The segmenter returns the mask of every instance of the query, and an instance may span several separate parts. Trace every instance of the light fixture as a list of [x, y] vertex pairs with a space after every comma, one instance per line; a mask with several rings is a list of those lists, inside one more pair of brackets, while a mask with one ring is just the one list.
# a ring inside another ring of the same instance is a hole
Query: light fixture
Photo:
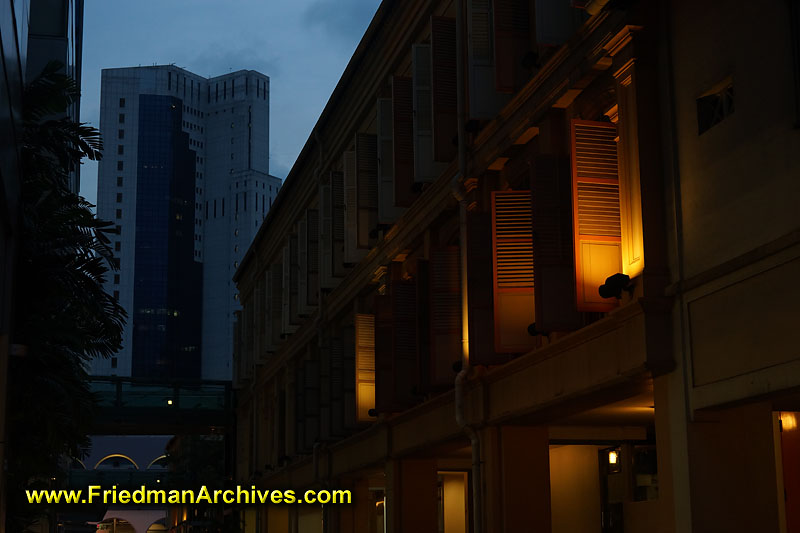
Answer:
[[621, 299], [623, 289], [632, 295], [634, 289], [629, 276], [622, 273], [616, 273], [606, 279], [604, 284], [600, 286], [598, 290], [599, 294], [602, 298], [614, 298]]
[[167, 401], [168, 406], [169, 405], [173, 405], [173, 400], [169, 399]]
[[609, 448], [605, 450], [607, 458], [607, 474], [613, 474], [618, 473], [622, 471], [622, 461], [621, 452], [620, 448], [616, 447], [614, 448]]
[[618, 453], [616, 450], [612, 450], [608, 452], [608, 459], [609, 465], [617, 465], [618, 463], [619, 458]]

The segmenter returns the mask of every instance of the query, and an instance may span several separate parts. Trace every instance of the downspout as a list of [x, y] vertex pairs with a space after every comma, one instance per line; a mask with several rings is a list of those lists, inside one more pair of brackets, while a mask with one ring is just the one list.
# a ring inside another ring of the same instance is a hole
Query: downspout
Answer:
[[467, 249], [467, 201], [463, 185], [467, 168], [465, 129], [466, 118], [465, 77], [464, 68], [465, 60], [464, 47], [466, 43], [464, 23], [465, 12], [464, 7], [465, 0], [456, 0], [456, 55], [457, 117], [458, 171], [452, 182], [452, 193], [459, 202], [459, 235], [462, 329], [462, 355], [461, 368], [455, 379], [455, 417], [458, 425], [470, 440], [472, 461], [472, 469], [473, 533], [483, 533], [483, 518], [481, 456], [480, 440], [477, 431], [467, 423], [464, 413], [465, 385], [470, 372], [469, 339]]

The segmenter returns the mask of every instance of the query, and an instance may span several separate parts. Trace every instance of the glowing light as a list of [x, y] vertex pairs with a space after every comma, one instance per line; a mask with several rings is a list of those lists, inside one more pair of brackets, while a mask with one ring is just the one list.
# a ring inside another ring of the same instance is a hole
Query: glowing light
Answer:
[[167, 404], [169, 405], [173, 405], [173, 400], [169, 399], [168, 401], [167, 399]]
[[618, 452], [614, 450], [608, 452], [608, 461], [610, 465], [614, 465], [618, 464]]
[[797, 429], [797, 419], [794, 413], [788, 412], [782, 412], [780, 415], [781, 424], [784, 431], [789, 431]]

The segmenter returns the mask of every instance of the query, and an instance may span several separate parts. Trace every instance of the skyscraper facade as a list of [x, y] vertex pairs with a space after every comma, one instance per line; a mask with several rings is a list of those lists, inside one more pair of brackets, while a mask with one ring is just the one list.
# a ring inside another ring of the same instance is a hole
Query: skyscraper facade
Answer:
[[98, 216], [116, 224], [111, 244], [120, 269], [107, 280], [107, 289], [117, 297], [129, 314], [121, 351], [113, 359], [93, 361], [91, 372], [96, 375], [222, 379], [230, 379], [234, 312], [239, 308], [238, 297], [231, 278], [278, 191], [281, 180], [269, 175], [269, 78], [257, 72], [243, 70], [208, 79], [172, 65], [106, 69], [102, 72], [100, 128], [106, 149], [98, 170]]

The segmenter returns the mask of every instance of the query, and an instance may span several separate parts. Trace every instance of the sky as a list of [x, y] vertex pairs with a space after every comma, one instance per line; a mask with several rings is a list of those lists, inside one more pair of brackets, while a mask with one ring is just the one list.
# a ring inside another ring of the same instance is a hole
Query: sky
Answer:
[[[270, 173], [284, 179], [303, 146], [376, 10], [381, 0], [87, 0], [85, 4], [81, 109], [81, 121], [99, 127], [101, 69], [135, 66], [174, 64], [206, 78], [242, 69], [256, 70], [270, 76]], [[86, 161], [81, 170], [80, 194], [92, 203], [96, 203], [97, 185], [97, 164]]]

